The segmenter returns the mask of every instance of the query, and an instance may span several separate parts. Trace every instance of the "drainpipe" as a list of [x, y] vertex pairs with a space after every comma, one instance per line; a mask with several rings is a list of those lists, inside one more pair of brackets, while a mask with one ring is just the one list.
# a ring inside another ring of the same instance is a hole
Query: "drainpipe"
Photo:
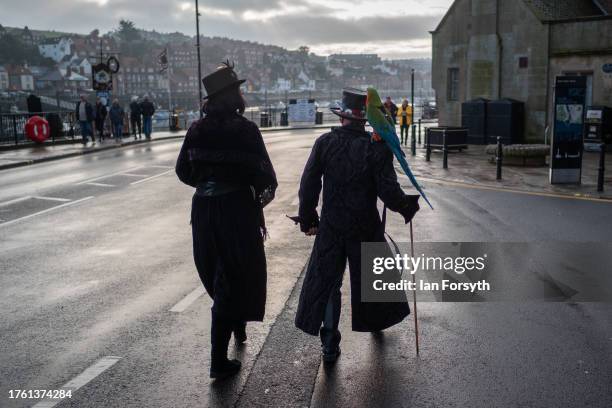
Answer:
[[499, 31], [500, 9], [500, 0], [496, 0], [496, 35], [498, 43], [498, 93], [498, 99], [502, 99], [502, 84], [503, 80], [502, 76], [503, 72], [503, 42]]
[[[551, 51], [550, 53], [551, 45], [551, 24], [547, 24], [547, 48], [546, 53], [547, 57], [546, 80], [546, 89], [545, 112], [544, 135], [545, 145], [548, 141], [547, 134], [547, 129], [550, 129], [552, 132], [552, 127], [549, 123], [549, 119], [550, 115], [549, 113], [550, 107], [550, 98], [551, 84], [550, 80], [551, 68]], [[552, 134], [551, 137], [552, 140]]]

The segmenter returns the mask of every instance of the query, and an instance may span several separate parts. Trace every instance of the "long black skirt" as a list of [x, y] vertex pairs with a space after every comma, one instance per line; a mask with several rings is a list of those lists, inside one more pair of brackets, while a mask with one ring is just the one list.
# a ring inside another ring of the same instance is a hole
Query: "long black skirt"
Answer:
[[213, 312], [228, 319], [243, 321], [262, 321], [265, 313], [266, 291], [266, 262], [262, 235], [260, 228], [260, 212], [249, 189], [214, 197], [205, 197], [194, 195], [192, 202], [192, 226], [194, 259], [201, 280], [207, 292], [213, 300]]

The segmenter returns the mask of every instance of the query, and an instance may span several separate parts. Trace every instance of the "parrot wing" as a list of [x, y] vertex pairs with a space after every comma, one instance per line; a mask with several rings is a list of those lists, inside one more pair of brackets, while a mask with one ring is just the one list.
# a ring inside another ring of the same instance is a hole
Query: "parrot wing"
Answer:
[[433, 207], [425, 193], [417, 181], [410, 168], [407, 162], [399, 139], [394, 125], [390, 124], [383, 113], [384, 112], [368, 110], [368, 119], [373, 129], [387, 144], [400, 164], [404, 172], [408, 177], [412, 184], [431, 208], [433, 211]]

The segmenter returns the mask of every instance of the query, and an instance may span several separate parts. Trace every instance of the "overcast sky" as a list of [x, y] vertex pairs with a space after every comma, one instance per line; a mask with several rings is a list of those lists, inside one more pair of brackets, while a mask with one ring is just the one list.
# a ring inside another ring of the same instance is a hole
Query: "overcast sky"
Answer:
[[[353, 0], [200, 0], [201, 22], [201, 33], [208, 36], [221, 36], [283, 46], [292, 49], [305, 44], [318, 54], [341, 52], [376, 53], [386, 58], [429, 57], [431, 44], [428, 31], [434, 29], [453, 0], [383, 0], [379, 1]], [[0, 25], [21, 27], [25, 25], [37, 29], [52, 29], [86, 34], [96, 27], [105, 32], [116, 27], [119, 19], [123, 18], [133, 20], [138, 27], [165, 32], [179, 31], [191, 35], [195, 34], [194, 1], [176, 0], [0, 0]]]

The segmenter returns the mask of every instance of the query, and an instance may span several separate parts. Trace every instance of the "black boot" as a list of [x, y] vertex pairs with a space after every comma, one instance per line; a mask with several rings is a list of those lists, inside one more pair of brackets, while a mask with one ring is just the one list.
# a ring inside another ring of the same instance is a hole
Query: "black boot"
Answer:
[[234, 325], [233, 331], [235, 342], [238, 344], [242, 344], [247, 341], [246, 326], [246, 322], [239, 322]]
[[210, 377], [216, 379], [222, 379], [236, 374], [241, 369], [241, 363], [237, 360], [228, 360], [227, 355], [227, 350], [233, 327], [232, 323], [218, 316], [213, 313], [211, 329], [211, 358]]
[[341, 338], [341, 334], [339, 330], [329, 329], [325, 328], [321, 328], [320, 332], [320, 336], [322, 345], [322, 358], [325, 363], [334, 363], [340, 355], [341, 351], [339, 346]]

